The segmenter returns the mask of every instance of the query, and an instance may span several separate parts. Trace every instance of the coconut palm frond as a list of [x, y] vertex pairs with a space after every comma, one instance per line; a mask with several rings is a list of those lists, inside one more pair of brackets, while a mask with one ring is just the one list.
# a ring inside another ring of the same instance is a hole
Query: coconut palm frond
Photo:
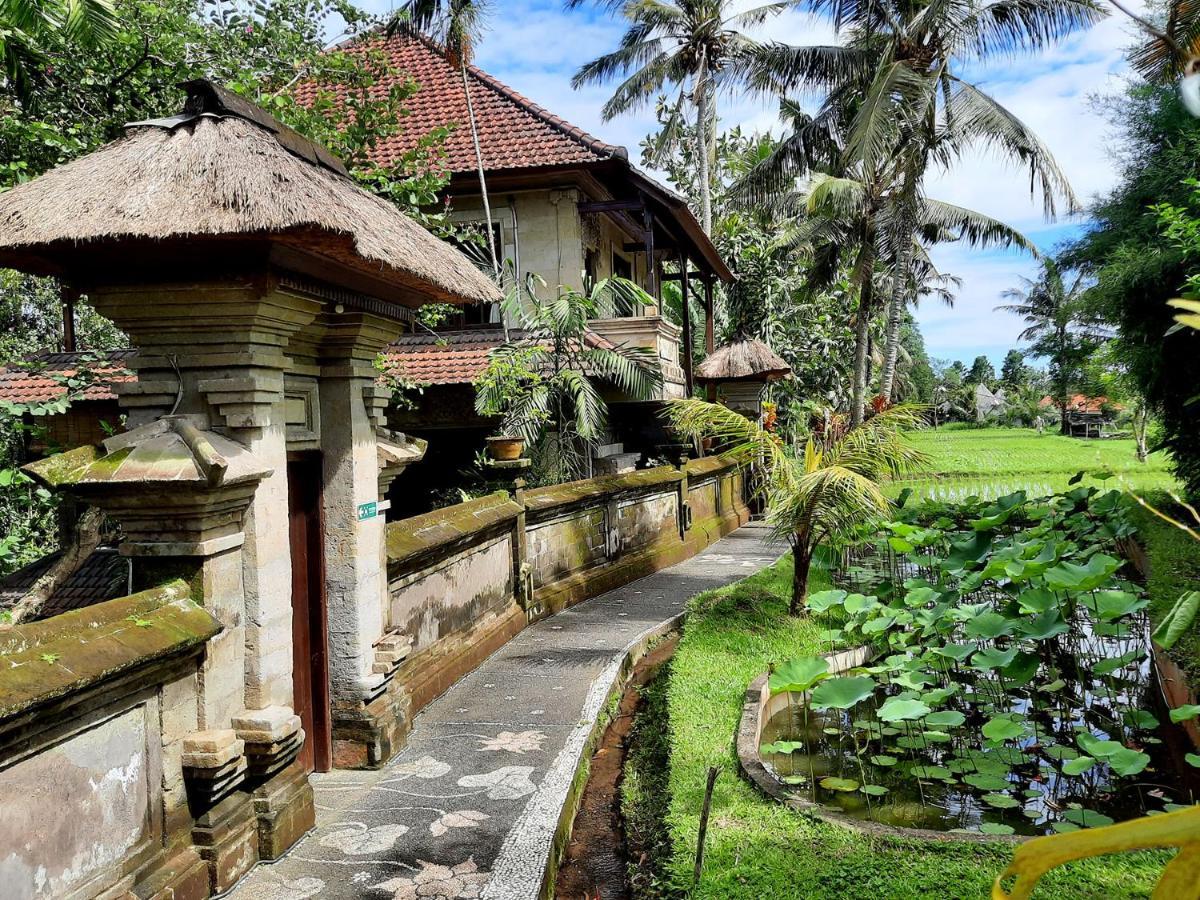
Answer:
[[974, 210], [930, 198], [924, 198], [921, 204], [921, 227], [953, 232], [955, 240], [962, 240], [971, 246], [990, 247], [1019, 247], [1037, 258], [1041, 255], [1036, 245], [1016, 229], [996, 219]]

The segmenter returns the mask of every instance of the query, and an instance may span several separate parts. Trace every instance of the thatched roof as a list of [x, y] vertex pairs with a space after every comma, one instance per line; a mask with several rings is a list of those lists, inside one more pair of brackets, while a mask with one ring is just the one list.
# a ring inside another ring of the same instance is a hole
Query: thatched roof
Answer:
[[714, 382], [744, 380], [775, 381], [792, 373], [790, 367], [765, 344], [757, 340], [749, 338], [739, 338], [717, 349], [698, 366], [694, 374], [695, 381]]
[[295, 269], [339, 287], [354, 287], [413, 306], [425, 302], [482, 302], [500, 300], [498, 289], [462, 254], [383, 200], [354, 185], [339, 161], [326, 150], [280, 124], [263, 111], [206, 81], [184, 84], [190, 95], [184, 113], [171, 118], [131, 124], [122, 138], [0, 195], [0, 265], [42, 274], [79, 275], [84, 281], [103, 272], [107, 252], [123, 249], [124, 276], [137, 278], [141, 266], [170, 261], [196, 267], [225, 262], [256, 241], [280, 269]]

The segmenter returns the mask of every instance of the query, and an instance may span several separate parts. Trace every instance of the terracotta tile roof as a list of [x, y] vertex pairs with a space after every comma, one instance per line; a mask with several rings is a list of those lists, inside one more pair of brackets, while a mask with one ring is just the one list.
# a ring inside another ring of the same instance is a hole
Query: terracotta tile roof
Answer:
[[[405, 335], [394, 342], [384, 351], [384, 367], [386, 372], [423, 384], [438, 385], [469, 384], [476, 380], [486, 369], [490, 352], [506, 343], [501, 329], [483, 328], [440, 333], [436, 335], [424, 334]], [[585, 338], [589, 347], [613, 349], [616, 345], [597, 333], [588, 331]], [[510, 329], [510, 339], [516, 341], [524, 339], [524, 331]]]
[[63, 396], [67, 389], [61, 380], [78, 374], [82, 363], [97, 376], [95, 381], [82, 391], [79, 400], [109, 400], [117, 398], [111, 385], [136, 380], [136, 375], [126, 369], [125, 362], [136, 353], [132, 348], [108, 351], [52, 352], [35, 355], [21, 365], [11, 365], [0, 368], [0, 402], [31, 404], [53, 401]]
[[[1101, 413], [1106, 405], [1118, 410], [1123, 409], [1123, 405], [1116, 403], [1111, 403], [1106, 396], [1091, 397], [1081, 394], [1075, 394], [1068, 399], [1067, 408], [1069, 412], [1092, 413]], [[1056, 400], [1049, 396], [1044, 396], [1038, 405], [1043, 408], [1059, 405]]]
[[[472, 65], [468, 70], [485, 167], [489, 170], [511, 170], [596, 162], [614, 157], [627, 158], [626, 149], [606, 143], [557, 116]], [[422, 37], [399, 34], [388, 39], [379, 31], [343, 44], [339, 49], [349, 53], [383, 52], [390, 66], [410, 77], [421, 87], [405, 104], [409, 112], [402, 132], [380, 143], [373, 161], [382, 165], [392, 165], [432, 130], [449, 124], [455, 126], [446, 143], [446, 163], [451, 174], [476, 170], [476, 160], [460, 72], [443, 57], [434, 43]], [[297, 98], [302, 104], [315, 98], [317, 86], [310, 83], [297, 88]], [[373, 94], [382, 98], [392, 85], [386, 79], [370, 88]]]
[[[127, 594], [128, 563], [115, 548], [99, 548], [86, 558], [78, 568], [60, 584], [38, 616], [39, 620], [122, 596]], [[0, 579], [0, 610], [11, 609], [59, 557], [59, 553], [52, 553]]]

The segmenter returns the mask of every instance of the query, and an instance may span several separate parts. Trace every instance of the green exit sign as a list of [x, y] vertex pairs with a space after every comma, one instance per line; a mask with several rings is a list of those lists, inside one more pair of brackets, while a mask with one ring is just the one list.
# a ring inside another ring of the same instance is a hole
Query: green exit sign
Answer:
[[361, 504], [357, 508], [357, 517], [359, 521], [366, 521], [377, 517], [379, 511], [377, 502], [370, 502]]

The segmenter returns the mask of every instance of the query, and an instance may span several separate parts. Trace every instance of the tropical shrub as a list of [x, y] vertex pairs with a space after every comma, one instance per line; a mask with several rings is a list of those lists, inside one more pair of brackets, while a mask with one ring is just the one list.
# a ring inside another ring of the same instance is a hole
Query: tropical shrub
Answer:
[[895, 406], [850, 429], [813, 430], [800, 453], [791, 454], [776, 435], [726, 407], [693, 399], [672, 402], [668, 414], [676, 431], [691, 438], [711, 437], [729, 454], [751, 467], [767, 505], [767, 518], [777, 537], [790, 543], [795, 561], [791, 612], [795, 615], [802, 611], [810, 570], [819, 548], [887, 515], [891, 508], [879, 485], [879, 480], [912, 472], [924, 464], [924, 456], [910, 445], [902, 432], [921, 425], [921, 409], [911, 406]]
[[598, 383], [607, 382], [634, 400], [651, 399], [663, 381], [655, 352], [645, 348], [613, 346], [590, 331], [587, 323], [611, 302], [653, 302], [638, 286], [624, 279], [603, 280], [586, 292], [561, 287], [553, 298], [540, 298], [531, 282], [520, 291], [510, 290], [505, 304], [511, 317], [522, 324], [522, 330], [490, 354], [487, 368], [475, 382], [476, 410], [480, 415], [501, 417], [501, 433], [522, 437], [534, 450], [552, 483], [585, 476], [591, 448], [599, 442], [607, 425], [607, 407]]

